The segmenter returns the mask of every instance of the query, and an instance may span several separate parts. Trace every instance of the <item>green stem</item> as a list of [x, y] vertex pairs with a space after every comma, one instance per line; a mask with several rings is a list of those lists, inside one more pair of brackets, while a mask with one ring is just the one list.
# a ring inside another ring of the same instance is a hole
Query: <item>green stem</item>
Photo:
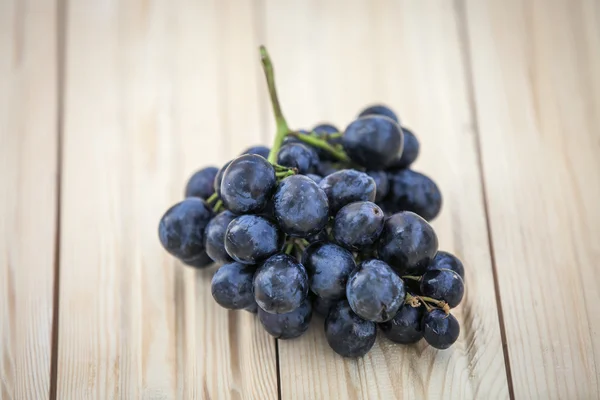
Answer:
[[213, 193], [207, 200], [206, 198], [206, 202], [210, 205], [215, 202], [218, 198], [218, 194], [217, 193]]
[[213, 210], [215, 213], [219, 213], [221, 210], [223, 206], [223, 202], [220, 198], [215, 204], [213, 208]]
[[327, 135], [328, 138], [331, 139], [341, 138], [343, 135], [343, 133], [341, 132], [335, 132], [337, 133], [332, 133]]
[[331, 145], [325, 140], [314, 136], [300, 134], [296, 132], [290, 132], [289, 135], [295, 137], [299, 140], [310, 145], [324, 150], [328, 152], [336, 158], [341, 161], [346, 162], [350, 161], [348, 157], [343, 150], [337, 149]]
[[260, 51], [262, 64], [266, 79], [267, 80], [268, 90], [272, 105], [276, 124], [276, 136], [269, 155], [268, 160], [270, 163], [275, 164], [277, 160], [277, 155], [285, 137], [290, 131], [287, 123], [282, 113], [276, 89], [274, 74], [274, 70], [272, 62], [265, 46], [260, 46]]
[[408, 279], [412, 280], [419, 281], [421, 280], [421, 276], [416, 276], [406, 275], [401, 277], [403, 278], [401, 279]]
[[294, 247], [294, 243], [293, 242], [289, 242], [291, 243], [288, 243], [285, 250], [285, 254], [287, 254], [289, 255], [292, 251]]
[[296, 174], [297, 173], [293, 170], [288, 170], [286, 171], [276, 172], [276, 178], [280, 180], [285, 178]]

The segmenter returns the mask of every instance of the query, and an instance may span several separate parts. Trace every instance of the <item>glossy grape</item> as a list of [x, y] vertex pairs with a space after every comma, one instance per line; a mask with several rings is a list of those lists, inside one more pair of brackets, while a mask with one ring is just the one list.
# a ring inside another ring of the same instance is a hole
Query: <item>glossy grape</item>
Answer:
[[239, 262], [246, 264], [256, 264], [266, 259], [272, 255], [280, 251], [283, 245], [284, 236], [275, 223], [263, 217], [255, 215], [243, 215], [233, 220], [228, 226], [225, 235], [225, 248], [230, 257]]
[[260, 308], [258, 310], [258, 316], [261, 323], [265, 330], [271, 335], [279, 339], [291, 339], [299, 337], [308, 330], [312, 317], [312, 308], [311, 303], [307, 298], [301, 306], [290, 312], [279, 314], [268, 313]]
[[343, 207], [348, 204], [359, 201], [374, 201], [376, 193], [376, 185], [374, 180], [365, 173], [354, 170], [345, 169], [336, 172], [323, 178], [319, 185], [324, 191], [328, 197], [330, 213], [334, 215]]
[[197, 197], [207, 200], [214, 192], [214, 181], [219, 169], [215, 167], [206, 167], [194, 173], [187, 182], [185, 190], [185, 197]]
[[418, 140], [412, 131], [402, 126], [402, 131], [404, 135], [404, 142], [403, 149], [389, 166], [389, 168], [394, 169], [403, 169], [408, 168], [411, 164], [415, 162], [418, 157], [420, 149], [420, 144]]
[[461, 261], [457, 257], [450, 253], [443, 251], [438, 251], [435, 256], [431, 263], [427, 266], [427, 270], [442, 269], [449, 269], [454, 271], [465, 281], [465, 274], [464, 267]]
[[254, 296], [252, 290], [252, 285], [255, 267], [234, 262], [220, 267], [212, 278], [211, 287], [211, 292], [213, 297], [218, 304], [225, 308], [232, 309], [244, 309], [253, 305], [254, 301]]
[[378, 254], [380, 259], [386, 262], [396, 271], [401, 275], [422, 275], [437, 252], [438, 246], [438, 240], [435, 232], [431, 226], [422, 218], [414, 213], [406, 211], [392, 215], [384, 222], [384, 228], [379, 240], [378, 247]]
[[190, 197], [176, 204], [167, 210], [160, 220], [159, 227], [159, 236], [161, 243], [166, 250], [171, 254], [187, 263], [193, 263], [202, 259], [205, 254], [204, 239], [204, 231], [210, 220], [214, 215], [212, 210], [204, 200], [194, 197]]
[[303, 266], [292, 257], [284, 254], [276, 254], [268, 259], [257, 271], [254, 278], [254, 292], [256, 301], [261, 309], [269, 313], [281, 314], [291, 312], [300, 306], [307, 297], [309, 287], [307, 274]]
[[235, 219], [237, 216], [229, 211], [225, 211], [214, 217], [208, 224], [205, 231], [205, 242], [206, 252], [211, 259], [217, 263], [224, 264], [233, 261], [225, 249], [225, 234], [229, 223]]
[[223, 176], [226, 170], [233, 160], [230, 160], [221, 167], [215, 177], [213, 186], [214, 190], [214, 191], [219, 197], [220, 199], [221, 195], [221, 185]]
[[373, 245], [379, 237], [383, 229], [384, 223], [384, 212], [374, 203], [365, 201], [359, 202], [351, 203], [341, 208], [336, 215], [333, 225], [332, 232], [333, 237], [336, 242], [350, 250], [357, 251], [363, 250]]
[[384, 322], [390, 320], [397, 312], [404, 302], [405, 294], [404, 281], [383, 261], [372, 259], [361, 263], [350, 275], [346, 289], [346, 295], [349, 303], [353, 311], [362, 318], [370, 321], [379, 322]]
[[427, 312], [423, 318], [422, 327], [424, 337], [428, 344], [435, 348], [443, 350], [448, 348], [457, 341], [460, 331], [460, 325], [454, 316], [450, 314], [447, 315], [443, 310], [435, 309], [430, 312]]
[[365, 116], [354, 121], [346, 128], [342, 140], [342, 144], [346, 153], [353, 161], [366, 168], [374, 170], [384, 169], [394, 160], [398, 153], [402, 151], [403, 145], [403, 134], [400, 127], [397, 123], [386, 117], [376, 116]]
[[397, 123], [400, 123], [399, 119], [395, 112], [388, 107], [380, 104], [376, 105], [373, 105], [366, 108], [358, 114], [358, 118], [372, 115], [376, 115], [388, 117]]
[[390, 184], [390, 190], [388, 196], [388, 200], [395, 211], [411, 211], [430, 221], [438, 215], [442, 206], [442, 196], [438, 187], [435, 182], [425, 175], [408, 169], [393, 172], [389, 174]]
[[180, 259], [183, 264], [193, 267], [198, 268], [205, 268], [213, 265], [213, 260], [207, 255], [206, 251], [202, 251], [202, 252], [195, 256], [191, 258], [187, 259]]
[[264, 208], [272, 195], [277, 183], [274, 168], [266, 159], [258, 155], [248, 154], [239, 157], [232, 161], [225, 171], [221, 184], [221, 198], [226, 208], [235, 213], [240, 214], [258, 212]]
[[279, 184], [273, 197], [274, 205], [274, 214], [280, 227], [286, 234], [296, 237], [305, 237], [317, 233], [323, 229], [328, 222], [329, 210], [327, 195], [315, 182], [306, 176], [298, 175], [294, 175], [285, 179]]
[[353, 255], [347, 250], [341, 247], [331, 243], [318, 242], [309, 246], [305, 251], [302, 258], [302, 263], [305, 267], [309, 277], [309, 283], [311, 291], [321, 298], [328, 299], [342, 299], [346, 293], [346, 286], [350, 273], [354, 270], [356, 266]]
[[266, 159], [268, 159], [270, 151], [270, 148], [269, 148], [265, 146], [258, 145], [249, 148], [245, 150], [242, 154], [254, 154], [259, 155]]
[[330, 346], [335, 352], [344, 357], [362, 357], [371, 349], [375, 342], [376, 338], [377, 328], [374, 322], [364, 320], [354, 313], [350, 307], [348, 302], [344, 300], [339, 302], [331, 308], [325, 322], [324, 326], [326, 338]]
[[423, 306], [413, 307], [408, 304], [403, 304], [392, 319], [379, 325], [382, 332], [391, 340], [397, 343], [406, 344], [410, 344], [418, 342], [423, 336], [422, 321], [425, 308]]
[[312, 148], [302, 143], [290, 143], [282, 146], [278, 154], [277, 163], [280, 165], [297, 169], [298, 173], [303, 174], [311, 173], [315, 171], [320, 161], [316, 151]]
[[429, 270], [422, 276], [420, 284], [420, 290], [422, 295], [446, 302], [451, 308], [458, 306], [462, 299], [464, 294], [464, 283], [461, 277], [456, 272], [449, 269], [439, 269], [437, 270]]

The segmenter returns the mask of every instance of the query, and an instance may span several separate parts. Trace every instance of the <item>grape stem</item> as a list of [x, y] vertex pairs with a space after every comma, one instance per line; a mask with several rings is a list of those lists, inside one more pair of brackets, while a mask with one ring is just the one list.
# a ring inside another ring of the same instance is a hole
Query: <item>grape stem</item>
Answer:
[[268, 90], [275, 118], [276, 126], [276, 135], [270, 152], [267, 160], [272, 164], [276, 164], [278, 154], [284, 139], [290, 130], [286, 120], [282, 112], [278, 98], [275, 82], [273, 64], [265, 46], [260, 46], [260, 50], [261, 60], [268, 87]]
[[218, 195], [217, 193], [213, 193], [206, 201], [209, 205], [211, 205], [216, 201], [218, 200]]
[[213, 208], [213, 210], [215, 213], [219, 213], [224, 207], [223, 206], [223, 202], [220, 198], [215, 204]]
[[348, 162], [350, 161], [348, 157], [344, 151], [334, 147], [325, 140], [321, 138], [311, 135], [302, 134], [298, 132], [290, 132], [289, 135], [294, 137], [301, 141], [314, 147], [322, 149], [326, 151], [339, 160], [344, 162]]
[[291, 243], [288, 243], [285, 249], [285, 254], [290, 255], [294, 247], [294, 243], [293, 242], [289, 242]]
[[413, 307], [419, 307], [421, 304], [424, 305], [428, 312], [432, 311], [434, 307], [431, 306], [432, 303], [436, 308], [442, 309], [446, 314], [450, 314], [450, 307], [446, 302], [435, 299], [430, 297], [422, 296], [414, 296], [407, 292], [405, 299], [405, 303], [410, 305]]
[[276, 172], [276, 178], [280, 180], [285, 178], [296, 174], [297, 173], [293, 170], [286, 170], [288, 171], [284, 171]]
[[406, 275], [401, 277], [403, 278], [401, 279], [408, 279], [416, 281], [420, 281], [421, 280], [421, 276], [416, 276]]

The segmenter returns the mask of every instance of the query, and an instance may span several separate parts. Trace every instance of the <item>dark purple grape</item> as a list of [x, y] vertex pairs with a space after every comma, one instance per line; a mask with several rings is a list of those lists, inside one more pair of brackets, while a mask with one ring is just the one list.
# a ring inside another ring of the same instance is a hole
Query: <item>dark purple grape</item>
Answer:
[[[329, 143], [333, 145], [341, 144], [341, 138], [331, 139], [327, 137], [327, 135], [339, 132], [338, 128], [330, 124], [326, 123], [322, 123], [314, 127], [313, 131], [318, 137], [322, 138], [326, 138]], [[335, 161], [335, 157], [334, 157], [327, 151], [323, 149], [317, 148], [316, 150], [318, 155], [321, 160], [326, 160]]]
[[352, 161], [366, 168], [374, 170], [378, 170], [386, 168], [403, 148], [403, 134], [399, 125], [387, 117], [377, 116], [368, 116], [358, 119], [351, 123], [346, 129], [342, 139], [342, 144], [345, 151]]
[[236, 215], [229, 211], [226, 211], [219, 214], [212, 219], [207, 226], [205, 232], [205, 242], [206, 252], [213, 261], [220, 264], [230, 263], [233, 259], [228, 254], [225, 248], [225, 234], [229, 223], [235, 219]]
[[455, 317], [451, 314], [446, 315], [444, 311], [437, 309], [435, 309], [430, 312], [427, 312], [423, 318], [422, 327], [424, 337], [428, 344], [435, 348], [442, 350], [450, 347], [457, 340], [460, 333], [460, 326]]
[[346, 293], [346, 285], [349, 276], [356, 266], [352, 253], [341, 247], [330, 243], [318, 242], [309, 246], [305, 251], [302, 258], [302, 263], [305, 267], [309, 277], [309, 281], [310, 289], [319, 297], [326, 299], [342, 299]]
[[390, 184], [390, 189], [386, 201], [395, 212], [400, 211], [411, 211], [430, 221], [438, 215], [442, 206], [442, 195], [436, 183], [424, 174], [407, 169], [393, 172], [389, 174]]
[[452, 308], [456, 307], [462, 300], [464, 293], [464, 283], [461, 277], [456, 272], [449, 269], [440, 269], [436, 270], [429, 270], [422, 276], [420, 286], [420, 291], [423, 296], [425, 296], [444, 301]]
[[327, 299], [321, 298], [315, 295], [314, 296], [312, 300], [313, 311], [319, 315], [324, 316], [322, 317], [327, 317], [331, 308], [336, 305], [340, 301], [345, 299]]
[[406, 211], [393, 215], [386, 220], [384, 224], [384, 228], [379, 240], [378, 247], [378, 252], [379, 258], [386, 262], [397, 272], [401, 275], [422, 275], [437, 252], [438, 244], [438, 240], [434, 230], [424, 219], [414, 213]]
[[375, 181], [376, 185], [376, 194], [375, 201], [379, 202], [379, 201], [383, 200], [388, 193], [389, 189], [389, 182], [387, 173], [384, 171], [367, 171], [366, 173]]
[[405, 288], [402, 280], [385, 262], [373, 259], [361, 263], [350, 275], [346, 289], [346, 296], [353, 311], [359, 316], [364, 319], [375, 322], [384, 322], [390, 320], [397, 312], [404, 302], [405, 294]]
[[316, 171], [320, 176], [324, 177], [332, 174], [340, 170], [337, 163], [330, 161], [321, 161], [319, 165], [317, 167], [317, 171]]
[[293, 175], [283, 180], [278, 186], [273, 197], [274, 207], [274, 214], [281, 229], [290, 236], [297, 237], [305, 237], [317, 233], [323, 229], [328, 221], [329, 213], [328, 200], [326, 194], [316, 183], [306, 176], [300, 175]]
[[444, 269], [449, 269], [454, 271], [465, 281], [465, 276], [464, 267], [461, 261], [455, 256], [448, 252], [442, 251], [438, 251], [435, 256], [431, 263], [427, 266], [427, 270]]
[[206, 167], [194, 173], [187, 182], [185, 192], [185, 197], [197, 197], [207, 200], [214, 192], [214, 181], [219, 169], [215, 167]]
[[250, 266], [235, 262], [220, 267], [212, 278], [211, 287], [211, 292], [213, 297], [218, 304], [225, 308], [232, 309], [244, 309], [253, 305], [254, 301], [254, 297], [252, 289], [253, 278], [255, 270], [254, 266]]
[[257, 271], [254, 278], [254, 293], [256, 301], [261, 309], [269, 313], [282, 314], [290, 312], [299, 307], [307, 297], [309, 287], [307, 274], [303, 266], [290, 256], [283, 254], [276, 254], [268, 259]]
[[268, 159], [270, 151], [270, 148], [261, 145], [257, 145], [249, 148], [245, 150], [242, 154], [254, 154], [259, 155], [266, 159]]
[[274, 254], [280, 251], [283, 246], [284, 236], [275, 223], [263, 217], [252, 215], [243, 215], [235, 219], [229, 224], [225, 234], [225, 248], [228, 254], [236, 261], [246, 264], [256, 264], [268, 258]]
[[372, 115], [376, 115], [388, 117], [397, 123], [400, 123], [398, 116], [388, 107], [383, 105], [373, 105], [368, 107], [359, 113], [358, 118]]
[[349, 169], [345, 169], [334, 173], [323, 178], [319, 185], [327, 195], [329, 202], [329, 207], [331, 215], [335, 215], [342, 207], [348, 204], [359, 201], [375, 201], [376, 189], [375, 181], [365, 173]]
[[301, 306], [292, 311], [287, 313], [277, 314], [269, 313], [259, 308], [258, 311], [258, 317], [265, 330], [272, 336], [279, 339], [291, 339], [299, 337], [306, 332], [309, 327], [312, 316], [312, 308], [311, 303], [307, 298]]
[[292, 143], [283, 145], [278, 153], [277, 164], [291, 168], [295, 168], [301, 174], [306, 174], [315, 171], [320, 161], [316, 151], [312, 148], [302, 143]]
[[189, 266], [197, 268], [205, 268], [210, 266], [213, 265], [213, 260], [207, 255], [206, 251], [202, 251], [201, 253], [196, 256], [189, 259], [181, 259], [182, 263]]
[[205, 229], [214, 214], [206, 202], [200, 198], [190, 197], [176, 204], [167, 210], [160, 220], [159, 227], [159, 238], [164, 248], [171, 254], [189, 264], [195, 263], [205, 259], [204, 235]]
[[403, 169], [407, 168], [418, 158], [420, 147], [419, 141], [418, 140], [411, 130], [410, 130], [402, 126], [402, 130], [404, 135], [404, 143], [403, 150], [394, 160], [389, 166], [390, 169]]
[[230, 160], [221, 167], [215, 177], [213, 186], [214, 190], [214, 191], [219, 197], [220, 199], [221, 195], [221, 185], [223, 176], [226, 170], [233, 160]]
[[267, 204], [275, 189], [277, 183], [274, 168], [266, 159], [258, 155], [248, 154], [239, 157], [232, 161], [225, 171], [221, 184], [221, 198], [226, 208], [237, 214], [252, 213], [261, 211]]
[[382, 232], [384, 224], [384, 212], [374, 203], [365, 201], [352, 203], [342, 207], [336, 215], [333, 225], [332, 232], [333, 237], [336, 242], [350, 250], [357, 251], [365, 250], [376, 242]]
[[322, 177], [318, 175], [314, 174], [307, 174], [305, 175], [316, 183], [318, 184], [322, 179]]
[[386, 322], [379, 324], [381, 331], [391, 340], [397, 343], [404, 344], [410, 344], [418, 342], [423, 337], [422, 324], [423, 315], [425, 310], [423, 306], [413, 307], [408, 304], [403, 304], [392, 319]]
[[332, 307], [325, 321], [324, 327], [326, 338], [330, 346], [335, 352], [344, 357], [360, 357], [365, 355], [373, 346], [376, 340], [377, 328], [374, 322], [364, 320], [354, 313], [350, 307], [348, 302], [344, 300], [339, 302]]

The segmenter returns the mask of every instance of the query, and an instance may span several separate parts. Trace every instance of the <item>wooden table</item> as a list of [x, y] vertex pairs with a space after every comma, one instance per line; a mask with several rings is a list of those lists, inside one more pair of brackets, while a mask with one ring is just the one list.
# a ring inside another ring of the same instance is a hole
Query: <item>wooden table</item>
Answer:
[[[0, 0], [0, 399], [142, 399], [192, 398], [303, 399], [473, 399], [591, 399], [600, 397], [600, 99], [600, 1], [437, 0], [403, 1], [251, 1]], [[274, 58], [281, 97], [288, 120], [299, 129], [324, 119], [344, 127], [365, 104], [381, 101], [393, 106], [421, 140], [423, 150], [415, 168], [433, 177], [441, 186], [445, 201], [442, 214], [434, 223], [442, 248], [459, 254], [467, 268], [467, 294], [456, 314], [463, 328], [458, 344], [448, 351], [436, 351], [423, 344], [403, 348], [381, 338], [370, 353], [358, 361], [337, 357], [326, 345], [320, 320], [299, 340], [277, 341], [264, 333], [254, 315], [217, 308], [208, 289], [211, 272], [185, 268], [162, 251], [157, 239], [157, 222], [165, 208], [180, 199], [186, 178], [198, 167], [221, 164], [252, 144], [269, 142], [275, 133], [256, 47], [265, 42]]]

